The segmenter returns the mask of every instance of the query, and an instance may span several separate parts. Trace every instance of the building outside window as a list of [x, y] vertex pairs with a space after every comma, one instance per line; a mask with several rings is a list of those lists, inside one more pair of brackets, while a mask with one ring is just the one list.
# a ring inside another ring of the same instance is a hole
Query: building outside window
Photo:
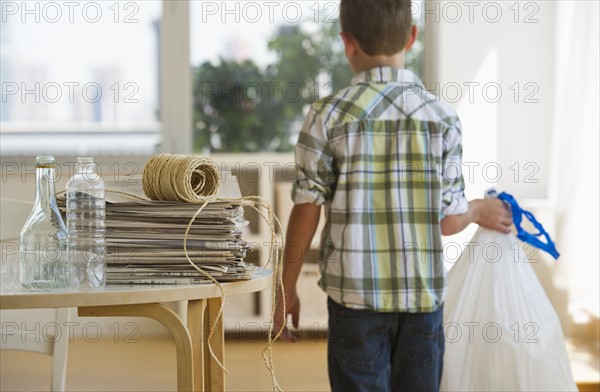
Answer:
[[162, 4], [158, 1], [79, 1], [73, 2], [15, 1], [1, 0], [1, 67], [2, 91], [0, 117], [2, 155], [35, 155], [42, 151], [58, 155], [146, 155], [152, 153], [160, 140], [159, 99], [159, 32]]

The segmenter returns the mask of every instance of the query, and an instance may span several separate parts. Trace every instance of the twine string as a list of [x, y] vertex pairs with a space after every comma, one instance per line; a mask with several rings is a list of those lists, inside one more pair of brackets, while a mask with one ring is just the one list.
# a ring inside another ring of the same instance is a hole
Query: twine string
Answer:
[[142, 187], [147, 197], [153, 200], [161, 200], [191, 202], [203, 202], [205, 197], [213, 196], [217, 194], [221, 182], [220, 171], [216, 163], [209, 158], [200, 156], [188, 156], [162, 153], [152, 157], [145, 166], [142, 178]]
[[[273, 287], [271, 313], [271, 320], [274, 320], [276, 306], [277, 290], [282, 290], [282, 306], [286, 307], [282, 281], [282, 271], [284, 240], [284, 236], [281, 224], [268, 202], [259, 196], [247, 196], [239, 198], [227, 197], [217, 197], [221, 180], [219, 168], [210, 158], [197, 156], [189, 156], [166, 154], [160, 154], [152, 157], [145, 166], [142, 178], [142, 184], [144, 192], [149, 199], [157, 200], [181, 201], [200, 205], [188, 223], [184, 236], [184, 253], [189, 264], [218, 287], [221, 294], [220, 308], [210, 329], [207, 343], [209, 351], [212, 357], [224, 372], [229, 373], [213, 351], [211, 341], [219, 321], [222, 317], [225, 298], [224, 288], [212, 275], [205, 271], [190, 258], [187, 248], [187, 241], [189, 233], [194, 221], [209, 203], [223, 201], [235, 203], [256, 210], [267, 224], [270, 230], [270, 241], [271, 247], [266, 265], [273, 263]], [[282, 391], [275, 374], [272, 348], [274, 343], [280, 336], [286, 324], [286, 317], [284, 312], [281, 327], [274, 334], [273, 327], [274, 322], [269, 322], [268, 343], [262, 354], [265, 364], [271, 375], [274, 391]], [[277, 232], [279, 232], [281, 242], [277, 244]]]

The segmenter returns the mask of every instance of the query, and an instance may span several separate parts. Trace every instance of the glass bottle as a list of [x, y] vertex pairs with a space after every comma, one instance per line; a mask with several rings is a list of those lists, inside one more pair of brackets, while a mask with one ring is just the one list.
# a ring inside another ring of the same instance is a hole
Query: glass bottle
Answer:
[[36, 194], [33, 208], [20, 234], [20, 283], [23, 288], [34, 289], [60, 288], [66, 286], [66, 279], [65, 272], [67, 231], [56, 202], [55, 189], [55, 160], [53, 156], [37, 156], [36, 161]]
[[96, 171], [96, 165], [92, 157], [78, 157], [75, 172], [66, 185], [66, 215], [68, 236], [69, 262], [69, 284], [73, 287], [100, 287], [105, 285], [106, 279], [106, 265], [105, 256], [106, 252], [105, 235], [105, 186], [103, 181]]

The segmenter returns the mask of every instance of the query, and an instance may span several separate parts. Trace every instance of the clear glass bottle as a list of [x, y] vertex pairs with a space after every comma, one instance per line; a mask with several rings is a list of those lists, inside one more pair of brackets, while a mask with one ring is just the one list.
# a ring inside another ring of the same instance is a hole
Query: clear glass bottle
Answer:
[[56, 164], [53, 156], [37, 156], [36, 161], [36, 194], [33, 208], [20, 234], [20, 283], [23, 288], [34, 289], [59, 288], [66, 286], [66, 250], [67, 234], [64, 222], [57, 205], [55, 193], [55, 170]]
[[105, 186], [103, 181], [96, 171], [96, 165], [92, 157], [79, 157], [77, 161], [75, 172], [66, 185], [66, 214], [68, 237], [69, 263], [69, 283], [71, 287], [100, 287], [105, 285], [106, 279], [106, 265], [105, 256], [106, 252], [105, 233]]

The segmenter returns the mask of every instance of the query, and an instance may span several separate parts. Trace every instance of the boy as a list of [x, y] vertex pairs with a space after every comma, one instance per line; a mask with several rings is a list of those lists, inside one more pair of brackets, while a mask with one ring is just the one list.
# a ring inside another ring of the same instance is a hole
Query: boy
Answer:
[[[342, 0], [340, 8], [341, 33], [348, 62], [356, 75], [351, 86], [313, 104], [307, 116], [295, 150], [298, 175], [292, 194], [295, 204], [289, 220], [283, 273], [286, 307], [278, 299], [274, 321], [277, 332], [289, 313], [296, 328], [300, 305], [296, 291], [297, 278], [319, 220], [321, 205], [325, 206], [326, 224], [322, 234], [320, 287], [328, 294], [328, 371], [332, 391], [439, 390], [444, 346], [442, 307], [446, 286], [440, 235], [456, 234], [472, 222], [507, 233], [513, 221], [500, 200], [465, 200], [461, 167], [461, 123], [454, 111], [427, 92], [418, 78], [404, 67], [404, 54], [414, 43], [417, 32], [412, 24], [410, 0]], [[294, 335], [285, 327], [280, 338], [295, 342]]]

